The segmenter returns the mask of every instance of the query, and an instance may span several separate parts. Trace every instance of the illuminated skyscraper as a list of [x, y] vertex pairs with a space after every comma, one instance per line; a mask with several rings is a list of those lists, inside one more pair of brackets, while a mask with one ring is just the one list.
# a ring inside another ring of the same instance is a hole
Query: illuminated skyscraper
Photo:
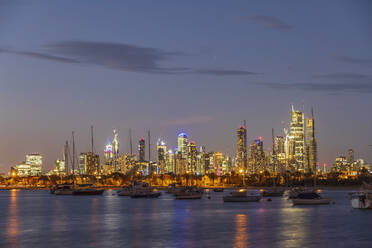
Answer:
[[193, 174], [196, 173], [196, 169], [197, 155], [197, 150], [195, 144], [195, 142], [191, 141], [190, 141], [188, 145], [188, 167], [187, 171]]
[[176, 173], [175, 170], [175, 159], [174, 152], [171, 150], [170, 149], [167, 153], [166, 160], [166, 167], [167, 173]]
[[284, 136], [276, 136], [274, 140], [274, 150], [275, 154], [278, 164], [279, 168], [278, 169], [282, 168], [286, 163], [285, 146], [285, 141], [283, 137]]
[[17, 171], [18, 176], [37, 176], [41, 175], [42, 171], [42, 159], [43, 159], [42, 155], [38, 154], [30, 154], [26, 155], [26, 161], [18, 164], [18, 165], [14, 166]]
[[94, 175], [98, 175], [100, 172], [100, 162], [99, 155], [91, 152], [86, 152], [88, 153], [81, 153], [79, 157], [79, 170], [80, 174]]
[[140, 162], [145, 162], [145, 140], [146, 139], [142, 138], [139, 140], [138, 151], [139, 155], [138, 160]]
[[250, 156], [249, 161], [252, 172], [258, 173], [256, 172], [264, 171], [266, 166], [265, 162], [265, 155], [263, 147], [263, 142], [261, 136], [260, 138], [253, 141], [250, 145]]
[[240, 126], [237, 130], [237, 149], [236, 160], [236, 164], [239, 169], [243, 169], [245, 172], [247, 169], [247, 132], [245, 124], [244, 126]]
[[289, 134], [288, 139], [288, 147], [289, 157], [293, 156], [293, 162], [294, 162], [293, 166], [294, 166], [296, 170], [304, 170], [304, 155], [305, 149], [304, 140], [305, 136], [304, 129], [304, 116], [303, 112], [294, 110], [294, 108], [292, 104], [291, 118]]
[[312, 117], [306, 118], [306, 153], [305, 155], [307, 168], [304, 169], [308, 171], [309, 172], [316, 173], [317, 169], [317, 143], [315, 137], [315, 129], [313, 111], [312, 112]]
[[157, 164], [160, 170], [160, 174], [162, 174], [166, 172], [166, 162], [167, 148], [166, 143], [162, 140], [160, 138], [157, 142]]
[[347, 162], [350, 164], [354, 163], [355, 160], [354, 155], [354, 151], [353, 149], [349, 149], [348, 151]]
[[188, 149], [188, 137], [186, 133], [182, 132], [178, 134], [178, 152], [181, 154], [182, 158], [187, 159]]

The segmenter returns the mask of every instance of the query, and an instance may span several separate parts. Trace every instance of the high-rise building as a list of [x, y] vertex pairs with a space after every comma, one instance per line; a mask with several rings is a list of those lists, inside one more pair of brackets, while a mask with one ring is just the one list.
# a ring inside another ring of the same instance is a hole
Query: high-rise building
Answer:
[[188, 172], [193, 174], [196, 173], [196, 169], [197, 155], [197, 148], [196, 150], [195, 142], [191, 141], [190, 141], [188, 145], [188, 168], [187, 170]]
[[347, 161], [349, 164], [353, 164], [355, 160], [354, 155], [354, 151], [353, 149], [349, 149], [348, 152]]
[[188, 153], [188, 137], [186, 133], [184, 132], [182, 132], [178, 134], [178, 141], [177, 139], [178, 147], [178, 153], [180, 153], [182, 157], [182, 158], [187, 159]]
[[236, 162], [236, 166], [240, 169], [238, 170], [243, 169], [245, 172], [248, 168], [247, 167], [247, 131], [245, 125], [244, 126], [240, 126], [237, 130], [237, 147]]
[[159, 139], [157, 142], [157, 164], [159, 168], [159, 173], [162, 174], [166, 172], [166, 162], [167, 148], [166, 144], [163, 140]]
[[169, 150], [166, 155], [167, 155], [166, 158], [166, 172], [169, 173], [176, 173], [175, 168], [175, 159], [174, 152], [171, 150]]
[[66, 174], [66, 171], [65, 160], [56, 159], [54, 164], [54, 168], [52, 172], [55, 175], [62, 175]]
[[282, 168], [286, 163], [285, 145], [285, 141], [283, 137], [284, 136], [276, 136], [274, 140], [274, 153], [276, 157], [278, 164], [279, 168], [278, 169]]
[[263, 143], [261, 136], [260, 138], [253, 141], [250, 145], [250, 156], [249, 160], [251, 171], [256, 173], [262, 171], [264, 171], [266, 168], [265, 153], [264, 154]]
[[315, 131], [314, 118], [312, 113], [312, 117], [306, 118], [306, 151], [305, 155], [306, 161], [306, 165], [305, 171], [316, 173], [317, 169], [316, 167], [317, 165], [317, 143], [315, 137]]
[[290, 162], [293, 167], [297, 170], [305, 171], [304, 170], [304, 158], [305, 148], [304, 141], [305, 135], [304, 128], [304, 113], [300, 111], [296, 111], [292, 104], [291, 118], [289, 134], [288, 139], [288, 147], [289, 157], [293, 157]]
[[145, 162], [145, 139], [143, 138], [142, 137], [139, 141], [138, 150], [139, 158], [138, 156], [138, 161], [141, 162]]
[[223, 165], [224, 157], [222, 153], [220, 152], [214, 152], [213, 155], [213, 164], [214, 170], [216, 174], [216, 175], [221, 176], [222, 174]]
[[15, 168], [17, 171], [18, 176], [38, 176], [42, 174], [42, 159], [43, 159], [42, 155], [38, 154], [29, 154], [27, 155], [26, 156], [26, 161], [24, 162], [22, 162], [15, 166]]
[[100, 172], [100, 159], [98, 154], [95, 154], [91, 152], [86, 152], [88, 153], [81, 153], [79, 157], [79, 173], [83, 175], [83, 174], [90, 175], [98, 175]]
[[121, 158], [121, 164], [120, 169], [121, 173], [126, 174], [133, 174], [137, 171], [134, 171], [136, 166], [136, 159], [134, 154], [123, 154]]
[[114, 171], [113, 168], [113, 162], [114, 158], [113, 147], [110, 141], [110, 139], [108, 139], [108, 141], [105, 147], [104, 152], [104, 162], [103, 169], [105, 174], [111, 173]]

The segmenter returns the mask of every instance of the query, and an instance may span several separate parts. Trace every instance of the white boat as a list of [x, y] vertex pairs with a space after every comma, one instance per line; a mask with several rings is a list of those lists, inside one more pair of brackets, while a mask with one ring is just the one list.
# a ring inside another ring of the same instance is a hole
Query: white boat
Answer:
[[231, 192], [230, 193], [230, 194], [223, 197], [223, 201], [226, 202], [257, 202], [261, 200], [262, 196], [260, 192], [258, 191], [248, 191], [244, 189], [240, 189], [239, 191]]
[[366, 191], [354, 192], [350, 193], [351, 202], [352, 208], [357, 209], [372, 209], [372, 191], [368, 190], [370, 191], [364, 190]]
[[294, 198], [292, 199], [293, 205], [325, 205], [330, 204], [332, 200], [329, 198], [322, 198], [320, 194], [313, 192], [308, 192], [306, 193], [299, 193], [296, 198]]

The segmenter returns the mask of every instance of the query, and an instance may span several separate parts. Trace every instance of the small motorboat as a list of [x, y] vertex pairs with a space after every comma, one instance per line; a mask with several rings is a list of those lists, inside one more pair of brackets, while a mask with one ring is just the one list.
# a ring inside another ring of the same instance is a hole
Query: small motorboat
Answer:
[[298, 187], [294, 187], [292, 188], [283, 192], [283, 196], [288, 199], [292, 199], [297, 198], [300, 193], [314, 193], [317, 191], [313, 188], [308, 188]]
[[261, 200], [262, 196], [260, 192], [256, 190], [254, 191], [248, 191], [244, 189], [240, 189], [240, 190], [232, 192], [230, 192], [230, 194], [223, 197], [223, 201], [226, 202], [257, 202]]
[[201, 199], [203, 194], [203, 192], [202, 190], [195, 187], [185, 187], [181, 189], [181, 190], [174, 194], [176, 200], [186, 200], [197, 199]]
[[131, 195], [133, 191], [131, 186], [127, 186], [123, 188], [117, 192], [117, 195], [120, 196], [129, 196]]
[[91, 184], [79, 184], [73, 191], [73, 195], [102, 195], [104, 191], [104, 189], [99, 189], [95, 187]]
[[326, 205], [331, 203], [331, 199], [329, 198], [325, 198], [321, 197], [321, 195], [315, 192], [307, 192], [303, 193], [299, 193], [296, 198], [294, 198], [292, 199], [293, 205]]
[[363, 191], [350, 193], [350, 197], [352, 208], [357, 209], [372, 209], [372, 191], [369, 191], [365, 190]]

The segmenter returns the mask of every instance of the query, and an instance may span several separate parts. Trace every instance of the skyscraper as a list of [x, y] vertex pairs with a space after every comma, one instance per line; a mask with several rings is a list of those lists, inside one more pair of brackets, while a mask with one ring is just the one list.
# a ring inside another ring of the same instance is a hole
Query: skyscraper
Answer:
[[249, 161], [251, 169], [251, 171], [256, 173], [262, 171], [264, 171], [266, 168], [265, 159], [265, 155], [263, 147], [263, 142], [261, 136], [260, 138], [253, 141], [250, 145], [250, 156]]
[[195, 142], [191, 141], [190, 141], [188, 145], [188, 167], [187, 171], [193, 174], [196, 173], [196, 169], [197, 155], [197, 150], [195, 144]]
[[160, 174], [162, 174], [166, 172], [166, 162], [167, 148], [166, 143], [162, 140], [160, 138], [157, 142], [157, 164], [160, 170]]
[[353, 149], [349, 149], [348, 151], [347, 162], [350, 164], [354, 163], [355, 160], [354, 155], [354, 151]]
[[139, 155], [139, 159], [138, 157], [139, 162], [144, 162], [145, 160], [145, 139], [143, 138], [142, 137], [139, 141], [138, 149]]
[[[300, 111], [296, 111], [292, 105], [291, 117], [290, 128], [288, 138], [288, 143], [287, 143], [290, 161], [291, 165], [297, 170], [301, 170], [304, 171], [304, 155], [305, 149], [304, 140], [305, 136], [304, 127], [304, 113]], [[292, 157], [293, 155], [293, 159], [291, 159]]]
[[317, 169], [316, 170], [317, 164], [317, 143], [315, 137], [315, 124], [314, 120], [313, 111], [312, 112], [312, 117], [310, 117], [306, 118], [306, 153], [305, 155], [307, 168], [304, 169], [309, 172], [316, 173]]
[[81, 153], [79, 157], [79, 170], [80, 174], [94, 175], [98, 175], [100, 171], [100, 162], [99, 155], [91, 152], [86, 152], [88, 153]]
[[247, 169], [247, 132], [245, 124], [244, 126], [240, 126], [237, 130], [237, 148], [236, 161], [236, 165], [239, 169], [243, 169], [245, 172]]
[[167, 153], [166, 160], [166, 172], [169, 173], [176, 173], [175, 168], [175, 159], [174, 152], [171, 150], [170, 149]]
[[182, 158], [187, 159], [188, 149], [188, 137], [186, 133], [184, 132], [182, 132], [178, 134], [178, 140], [177, 138], [178, 147], [178, 153], [180, 153], [182, 157]]

